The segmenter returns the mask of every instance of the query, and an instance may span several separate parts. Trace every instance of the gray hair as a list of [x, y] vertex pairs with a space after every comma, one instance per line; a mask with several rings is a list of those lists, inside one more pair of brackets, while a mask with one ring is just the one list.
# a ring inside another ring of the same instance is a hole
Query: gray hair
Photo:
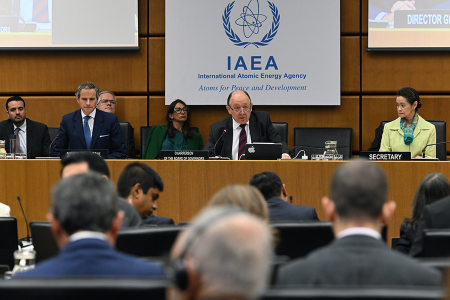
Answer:
[[[221, 297], [247, 299], [255, 299], [264, 291], [268, 279], [269, 267], [271, 259], [271, 234], [267, 224], [258, 218], [245, 212], [238, 212], [221, 217], [227, 208], [206, 208], [193, 222], [190, 234], [200, 232], [187, 251], [186, 256], [192, 256], [198, 263], [197, 267], [205, 294], [211, 297]], [[201, 233], [201, 228], [207, 226], [206, 230]]]
[[117, 103], [116, 97], [114, 93], [110, 91], [101, 91], [98, 95], [97, 100], [98, 98], [97, 102], [97, 106], [99, 104], [100, 100], [101, 99], [99, 99], [102, 94], [106, 94], [107, 93], [112, 95], [115, 102], [116, 101]]
[[107, 232], [111, 227], [113, 221], [119, 209], [117, 197], [113, 185], [106, 179], [97, 173], [91, 172], [75, 175], [62, 180], [56, 185], [52, 192], [52, 213], [59, 222], [66, 232], [70, 235], [80, 230], [103, 232]]
[[95, 89], [96, 93], [96, 99], [100, 98], [99, 97], [99, 89], [94, 83], [90, 82], [83, 82], [85, 83], [81, 83], [77, 88], [75, 94], [78, 100], [80, 97], [81, 90], [85, 89], [89, 90], [91, 89]]

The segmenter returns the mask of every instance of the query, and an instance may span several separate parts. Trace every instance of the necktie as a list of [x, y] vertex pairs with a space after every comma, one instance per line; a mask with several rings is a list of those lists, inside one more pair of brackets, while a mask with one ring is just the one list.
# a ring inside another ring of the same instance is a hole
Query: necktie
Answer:
[[16, 137], [16, 140], [15, 153], [22, 153], [20, 147], [20, 139], [19, 135], [20, 129], [21, 128], [17, 127], [14, 132]]
[[245, 129], [246, 125], [247, 124], [241, 124], [240, 127], [241, 127], [241, 131], [239, 137], [239, 146], [238, 155], [238, 159], [239, 161], [245, 152], [245, 146], [247, 142], [247, 138]]
[[85, 116], [85, 118], [83, 128], [86, 142], [87, 148], [88, 149], [90, 149], [91, 145], [91, 134], [88, 122], [90, 118], [90, 116]]

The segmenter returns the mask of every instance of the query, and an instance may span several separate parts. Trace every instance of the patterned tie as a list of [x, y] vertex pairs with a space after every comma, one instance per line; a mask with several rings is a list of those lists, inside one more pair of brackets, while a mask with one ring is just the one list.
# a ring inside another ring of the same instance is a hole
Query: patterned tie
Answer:
[[245, 152], [245, 146], [247, 142], [247, 137], [245, 129], [246, 125], [247, 124], [241, 124], [240, 127], [241, 127], [241, 131], [239, 137], [239, 145], [238, 156], [238, 160], [240, 160]]
[[91, 134], [88, 122], [90, 118], [90, 116], [85, 116], [85, 118], [83, 128], [86, 142], [87, 148], [88, 149], [90, 149], [91, 145]]
[[48, 5], [48, 0], [33, 0], [33, 12], [32, 21], [34, 22], [43, 23], [47, 23], [49, 22]]
[[14, 132], [16, 137], [16, 142], [15, 153], [22, 153], [20, 147], [20, 137], [19, 135], [20, 129], [21, 128], [17, 127]]

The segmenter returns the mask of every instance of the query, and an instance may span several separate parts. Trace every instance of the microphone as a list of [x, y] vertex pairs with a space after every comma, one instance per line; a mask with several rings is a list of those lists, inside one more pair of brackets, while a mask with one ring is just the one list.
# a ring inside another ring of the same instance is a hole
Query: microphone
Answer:
[[226, 129], [224, 129], [218, 140], [216, 142], [214, 146], [214, 156], [217, 156], [216, 151], [216, 147], [218, 143], [222, 138], [225, 133], [226, 133]]
[[26, 241], [29, 242], [30, 242], [29, 228], [27, 220], [25, 216], [25, 214], [23, 208], [21, 204], [21, 200], [19, 196], [17, 195], [16, 197], [20, 205], [25, 221], [27, 229], [27, 234]]
[[59, 134], [57, 134], [57, 135], [54, 139], [49, 146], [49, 152], [48, 156], [50, 157], [53, 156], [52, 153], [51, 148], [52, 150], [52, 146], [56, 140], [59, 136]]
[[438, 145], [441, 144], [445, 144], [450, 143], [450, 141], [445, 141], [447, 142], [442, 142], [431, 144], [426, 145], [423, 149], [422, 152], [422, 158], [425, 158], [425, 151], [428, 146]]

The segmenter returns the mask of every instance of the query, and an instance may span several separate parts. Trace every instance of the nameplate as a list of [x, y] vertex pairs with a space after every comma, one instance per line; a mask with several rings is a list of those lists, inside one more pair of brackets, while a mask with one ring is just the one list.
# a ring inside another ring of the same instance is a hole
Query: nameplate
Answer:
[[394, 12], [395, 22], [395, 28], [450, 28], [450, 10], [398, 10]]
[[409, 152], [377, 152], [367, 151], [364, 151], [360, 152], [360, 158], [365, 158], [369, 160], [380, 161], [406, 161], [411, 160], [411, 153]]
[[159, 159], [164, 160], [206, 160], [210, 157], [208, 151], [202, 150], [187, 150], [171, 151], [163, 150], [165, 151], [160, 151], [159, 158]]

